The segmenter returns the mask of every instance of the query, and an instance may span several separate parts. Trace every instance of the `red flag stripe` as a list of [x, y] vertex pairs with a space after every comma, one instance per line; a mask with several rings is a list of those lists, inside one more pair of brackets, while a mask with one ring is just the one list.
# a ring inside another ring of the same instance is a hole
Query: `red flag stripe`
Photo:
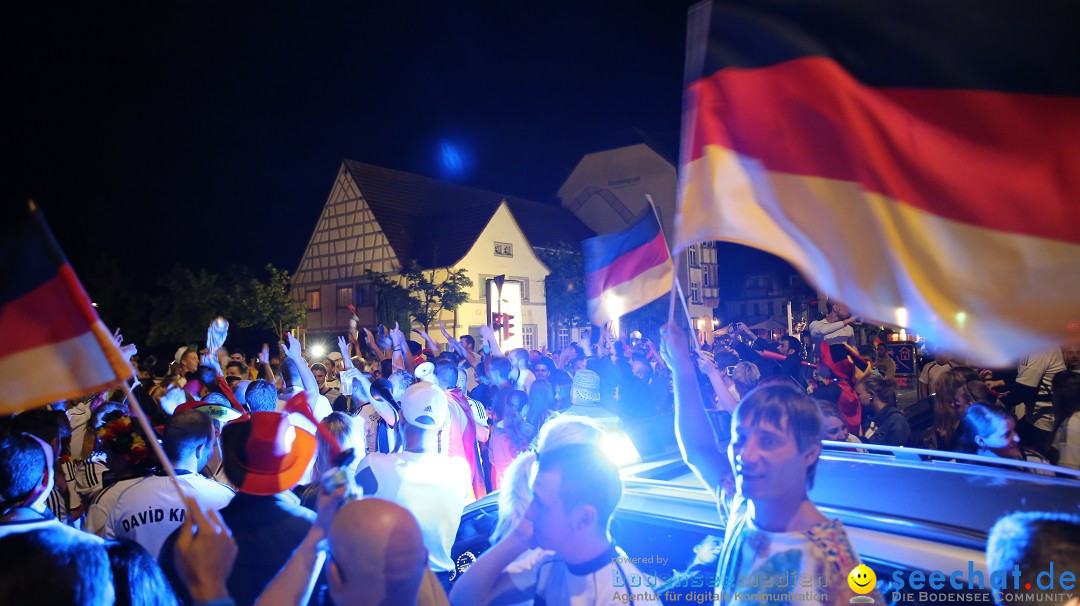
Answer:
[[830, 59], [810, 57], [756, 69], [725, 68], [690, 85], [686, 94], [698, 111], [694, 114], [690, 160], [700, 158], [706, 145], [722, 145], [752, 159], [760, 160], [768, 170], [854, 182], [866, 189], [946, 218], [976, 226], [1077, 243], [1080, 239], [1080, 221], [1076, 221], [1073, 196], [1080, 190], [1080, 98], [964, 90], [893, 88], [873, 89], [858, 82]]
[[587, 290], [586, 296], [590, 299], [598, 297], [603, 291], [635, 278], [649, 269], [670, 261], [670, 254], [662, 232], [658, 232], [656, 236], [649, 242], [620, 256], [604, 268], [591, 272], [586, 276]]
[[[683, 167], [683, 203], [676, 223], [675, 246], [706, 240], [732, 241], [766, 250], [789, 261], [822, 290], [843, 301], [871, 320], [906, 324], [904, 318], [919, 319], [916, 332], [948, 350], [966, 351], [971, 358], [995, 367], [1010, 364], [1018, 353], [1048, 349], [1070, 332], [1077, 335], [1076, 301], [1080, 298], [1080, 273], [1075, 271], [1080, 245], [977, 227], [947, 219], [867, 190], [852, 182], [772, 172], [720, 145], [708, 146], [704, 156]], [[843, 234], [809, 243], [807, 234]], [[782, 200], [782, 215], [771, 207]]]
[[64, 341], [89, 332], [93, 319], [88, 318], [78, 299], [72, 297], [69, 284], [71, 269], [65, 264], [56, 276], [24, 295], [0, 308], [0, 333], [4, 338], [6, 355], [53, 343]]

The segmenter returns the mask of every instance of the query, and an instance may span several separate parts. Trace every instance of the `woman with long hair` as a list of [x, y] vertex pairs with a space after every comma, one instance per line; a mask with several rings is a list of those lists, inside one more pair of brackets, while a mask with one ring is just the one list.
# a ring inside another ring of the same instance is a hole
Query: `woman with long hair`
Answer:
[[[303, 505], [314, 510], [320, 489], [321, 479], [324, 473], [336, 466], [332, 456], [330, 443], [321, 433], [317, 432], [317, 449], [309, 475], [309, 483], [296, 489]], [[335, 411], [324, 417], [320, 424], [326, 428], [337, 440], [342, 450], [354, 448], [354, 442], [353, 419], [343, 412]], [[353, 474], [364, 453], [359, 452], [345, 473]]]
[[529, 398], [523, 390], [500, 390], [496, 395], [492, 409], [499, 421], [492, 428], [489, 440], [489, 449], [491, 469], [490, 477], [492, 490], [499, 490], [502, 473], [516, 457], [527, 449], [535, 434], [535, 429], [521, 418], [521, 410], [527, 406]]
[[538, 430], [542, 427], [547, 420], [557, 409], [554, 386], [548, 379], [537, 379], [532, 385], [528, 395], [528, 405], [526, 409], [525, 418], [527, 423]]
[[[1016, 418], [1004, 408], [993, 404], [975, 403], [970, 406], [958, 425], [955, 437], [956, 451], [990, 457], [994, 457], [1048, 464], [1046, 459], [1034, 451], [1024, 448], [1020, 444], [1020, 439], [1016, 432]], [[1054, 475], [1048, 472], [1038, 472], [1047, 475]]]
[[969, 381], [971, 375], [974, 371], [965, 367], [957, 367], [942, 373], [936, 377], [932, 385], [933, 397], [934, 420], [927, 441], [928, 447], [932, 449], [950, 451], [955, 449], [954, 444], [957, 427], [961, 418], [954, 404], [957, 391]]

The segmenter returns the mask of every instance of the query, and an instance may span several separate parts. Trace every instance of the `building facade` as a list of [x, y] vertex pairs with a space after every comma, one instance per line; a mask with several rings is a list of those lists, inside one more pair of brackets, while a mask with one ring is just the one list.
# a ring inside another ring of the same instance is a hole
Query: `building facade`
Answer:
[[[347, 307], [354, 304], [361, 326], [377, 325], [376, 296], [365, 272], [396, 274], [412, 260], [437, 274], [464, 269], [472, 281], [468, 301], [454, 311], [441, 313], [449, 333], [456, 338], [466, 333], [479, 337], [479, 327], [489, 322], [492, 313], [499, 312], [514, 316], [505, 346], [535, 349], [549, 344], [543, 279], [550, 273], [534, 252], [534, 247], [577, 241], [596, 235], [571, 213], [555, 205], [531, 201], [348, 160], [344, 160], [292, 282], [294, 299], [307, 303], [306, 338], [329, 342], [346, 331], [351, 314]], [[435, 321], [428, 330], [437, 344], [443, 341]], [[496, 275], [504, 278], [501, 291], [494, 286]]]

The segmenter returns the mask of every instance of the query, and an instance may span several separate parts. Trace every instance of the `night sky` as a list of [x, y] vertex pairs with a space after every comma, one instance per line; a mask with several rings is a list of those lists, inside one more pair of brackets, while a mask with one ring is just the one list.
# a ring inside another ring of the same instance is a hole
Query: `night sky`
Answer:
[[583, 154], [650, 138], [672, 155], [677, 153], [687, 0], [627, 3], [491, 3], [483, 6], [458, 3], [292, 3], [285, 5], [189, 2], [144, 2], [121, 9], [109, 3], [84, 3], [76, 8], [19, 8], [33, 13], [5, 14], [2, 32], [11, 49], [5, 54], [7, 174], [0, 182], [5, 210], [23, 209], [27, 198], [36, 199], [76, 268], [86, 268], [100, 250], [112, 254], [146, 279], [176, 262], [215, 269], [234, 261], [258, 267], [267, 262], [295, 270], [343, 157], [548, 202]]

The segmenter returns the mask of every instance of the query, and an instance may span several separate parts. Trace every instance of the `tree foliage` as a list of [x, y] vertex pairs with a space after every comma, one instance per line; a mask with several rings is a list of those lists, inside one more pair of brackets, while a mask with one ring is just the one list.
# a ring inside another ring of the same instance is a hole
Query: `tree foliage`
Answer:
[[416, 300], [412, 298], [408, 289], [402, 285], [399, 278], [391, 274], [377, 273], [367, 269], [364, 274], [371, 283], [376, 296], [376, 316], [379, 323], [391, 327], [396, 323], [406, 327], [410, 325], [410, 319], [417, 310]]
[[411, 260], [402, 275], [411, 297], [416, 303], [412, 317], [428, 331], [431, 324], [439, 319], [442, 310], [453, 311], [468, 300], [468, 289], [474, 285], [465, 270], [436, 269], [426, 270], [421, 269], [415, 260]]
[[389, 326], [396, 322], [406, 327], [413, 319], [428, 331], [431, 324], [437, 321], [443, 311], [454, 311], [468, 300], [468, 289], [474, 285], [464, 269], [452, 270], [448, 268], [423, 270], [415, 260], [411, 260], [398, 276], [367, 271], [366, 275], [376, 290], [378, 301], [376, 311], [380, 322]]
[[550, 271], [545, 280], [545, 291], [548, 317], [553, 326], [578, 326], [588, 324], [586, 304], [586, 292], [584, 262], [580, 247], [564, 243], [551, 248], [536, 249], [537, 254]]
[[242, 267], [229, 268], [222, 276], [200, 268], [197, 272], [178, 265], [158, 279], [160, 293], [154, 298], [150, 315], [151, 325], [147, 342], [151, 345], [200, 342], [205, 338], [206, 327], [218, 315], [228, 318], [232, 327], [266, 329], [280, 334], [289, 328], [303, 323], [305, 315], [303, 304], [293, 300], [290, 290], [290, 278], [287, 271], [267, 265], [261, 277]]

